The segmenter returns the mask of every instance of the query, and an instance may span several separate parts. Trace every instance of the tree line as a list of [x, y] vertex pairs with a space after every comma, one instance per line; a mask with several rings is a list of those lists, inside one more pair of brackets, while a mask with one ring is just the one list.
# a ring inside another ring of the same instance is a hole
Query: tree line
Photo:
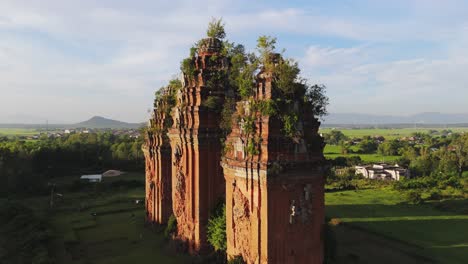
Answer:
[[[429, 176], [434, 174], [454, 175], [461, 177], [464, 172], [468, 170], [468, 134], [449, 133], [449, 135], [435, 136], [430, 133], [413, 133], [411, 141], [400, 139], [386, 139], [383, 137], [378, 137], [364, 136], [363, 138], [355, 139], [348, 138], [340, 131], [334, 130], [324, 135], [325, 140], [328, 144], [341, 146], [341, 153], [345, 155], [350, 153], [367, 154], [379, 154], [383, 156], [400, 156], [397, 163], [406, 167], [409, 167], [415, 176]], [[362, 161], [353, 157], [349, 160], [352, 164], [348, 166], [357, 165]], [[355, 146], [354, 150], [350, 148], [354, 144]], [[338, 160], [343, 162], [343, 159]]]
[[468, 134], [450, 133], [438, 136], [433, 133], [414, 133], [410, 138], [388, 139], [381, 137], [365, 137], [357, 140], [348, 138], [339, 130], [323, 135], [328, 144], [341, 145], [349, 145], [353, 142], [354, 153], [377, 153], [387, 156], [399, 156], [395, 163], [410, 169], [412, 178], [404, 178], [399, 181], [393, 182], [363, 179], [360, 175], [355, 175], [353, 166], [365, 164], [358, 155], [350, 156], [344, 155], [330, 160], [331, 165], [340, 170], [332, 170], [327, 177], [327, 188], [331, 190], [342, 189], [355, 189], [380, 187], [389, 185], [398, 190], [405, 191], [410, 201], [414, 203], [421, 203], [424, 199], [435, 200], [443, 198], [461, 198], [466, 197], [468, 188]]
[[141, 149], [142, 141], [141, 137], [137, 139], [131, 138], [127, 135], [115, 135], [110, 132], [86, 133], [66, 135], [60, 138], [49, 138], [45, 135], [38, 140], [28, 141], [16, 139], [0, 138], [0, 197], [10, 193], [32, 193], [44, 190], [44, 187], [51, 178], [72, 175], [77, 175], [81, 173], [96, 173], [106, 169], [135, 170], [144, 168], [144, 157]]

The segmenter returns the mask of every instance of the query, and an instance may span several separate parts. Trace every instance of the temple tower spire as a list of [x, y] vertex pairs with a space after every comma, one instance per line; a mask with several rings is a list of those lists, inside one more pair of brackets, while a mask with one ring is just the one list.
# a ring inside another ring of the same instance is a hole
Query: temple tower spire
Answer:
[[220, 164], [221, 156], [220, 131], [219, 126], [221, 110], [225, 94], [225, 87], [222, 82], [225, 77], [225, 72], [227, 68], [226, 61], [220, 53], [222, 45], [221, 40], [214, 38], [207, 38], [200, 41], [198, 45], [198, 50], [196, 55], [184, 61], [185, 67], [183, 86], [176, 94], [176, 105], [172, 112], [174, 122], [168, 134], [173, 155], [172, 178], [173, 206], [174, 214], [177, 220], [177, 238], [187, 243], [189, 252], [194, 253], [201, 251], [208, 247], [206, 229], [210, 213], [218, 202], [224, 197], [224, 188], [225, 184]]
[[318, 134], [319, 123], [308, 108], [302, 105], [300, 97], [294, 102], [287, 105], [281, 110], [299, 113], [298, 118], [290, 123], [296, 128], [293, 133], [286, 135], [285, 130], [286, 118], [279, 118], [279, 114], [268, 113], [267, 105], [276, 102], [280, 95], [275, 89], [275, 73], [264, 68], [257, 76], [253, 95], [237, 103], [237, 111], [233, 119], [232, 130], [226, 141], [227, 150], [222, 162], [226, 184], [226, 206], [227, 252], [229, 257], [241, 255], [248, 264], [261, 263], [322, 263], [323, 255], [321, 232], [324, 221], [324, 179], [323, 175], [324, 157], [322, 153], [324, 144], [322, 139]]
[[151, 118], [148, 124], [145, 135], [145, 142], [142, 148], [145, 156], [146, 172], [146, 218], [147, 222], [161, 224], [166, 224], [172, 213], [172, 172], [171, 168], [172, 164], [172, 158], [171, 149], [167, 135], [168, 128], [172, 125], [172, 118], [170, 115], [171, 109], [175, 101], [174, 94], [179, 85], [173, 81], [170, 85], [161, 89], [158, 93], [154, 103], [154, 107]]

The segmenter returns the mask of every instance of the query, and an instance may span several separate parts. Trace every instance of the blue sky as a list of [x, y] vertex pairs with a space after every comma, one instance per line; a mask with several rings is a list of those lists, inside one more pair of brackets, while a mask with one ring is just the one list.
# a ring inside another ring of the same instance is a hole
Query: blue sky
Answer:
[[244, 44], [252, 50], [259, 35], [272, 35], [278, 38], [278, 48], [286, 48], [286, 55], [295, 58], [303, 69], [302, 74], [311, 83], [326, 84], [330, 100], [329, 112], [407, 115], [422, 112], [468, 113], [468, 1], [442, 0], [410, 0], [382, 1], [377, 0], [309, 1], [211, 1], [100, 0], [0, 0], [0, 123], [13, 122], [41, 123], [46, 121], [72, 123], [97, 115], [133, 122], [145, 121], [152, 104], [154, 92], [179, 72], [179, 63], [187, 54], [190, 46], [205, 35], [206, 25], [212, 17], [222, 17], [225, 22], [228, 40]]

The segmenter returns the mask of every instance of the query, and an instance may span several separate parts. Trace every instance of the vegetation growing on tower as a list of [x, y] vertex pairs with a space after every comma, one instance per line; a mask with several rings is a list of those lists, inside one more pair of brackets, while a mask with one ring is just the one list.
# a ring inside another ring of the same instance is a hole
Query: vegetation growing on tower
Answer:
[[[256, 129], [256, 124], [261, 116], [269, 116], [278, 119], [282, 125], [282, 133], [296, 143], [304, 136], [301, 123], [305, 114], [320, 118], [327, 114], [328, 98], [325, 94], [327, 88], [323, 85], [310, 85], [307, 80], [301, 77], [298, 63], [292, 59], [284, 57], [284, 50], [281, 54], [276, 52], [277, 39], [270, 36], [260, 36], [257, 41], [256, 52], [246, 53], [244, 46], [225, 40], [226, 34], [222, 19], [212, 19], [208, 26], [206, 38], [196, 42], [190, 50], [190, 56], [181, 62], [181, 69], [190, 82], [197, 83], [199, 71], [196, 66], [199, 51], [208, 49], [211, 45], [215, 45], [218, 51], [209, 56], [208, 64], [216, 69], [207, 71], [208, 77], [205, 85], [213, 90], [224, 89], [224, 97], [222, 98], [215, 94], [210, 95], [202, 101], [201, 106], [221, 114], [220, 129], [223, 135], [222, 140], [230, 133], [233, 119], [241, 124], [246, 138], [250, 138], [245, 146], [248, 153], [257, 154], [260, 139], [254, 137]], [[255, 93], [260, 74], [271, 77], [272, 83], [272, 98], [259, 98]], [[236, 114], [236, 102], [240, 101], [247, 102], [238, 106], [244, 109]], [[221, 61], [227, 62], [227, 65], [222, 65]]]
[[212, 19], [208, 26], [207, 32], [207, 36], [211, 38], [224, 39], [226, 35], [224, 27], [225, 25], [222, 21], [222, 19], [220, 19], [212, 18]]
[[[297, 62], [291, 59], [284, 58], [282, 54], [276, 53], [276, 39], [268, 36], [260, 36], [257, 42], [257, 53], [247, 55], [249, 60], [245, 60], [236, 79], [237, 89], [237, 94], [246, 104], [240, 105], [241, 108], [246, 108], [238, 112], [237, 121], [241, 123], [243, 132], [247, 142], [245, 146], [248, 153], [252, 155], [258, 154], [259, 143], [259, 139], [254, 137], [256, 128], [256, 122], [259, 122], [261, 116], [268, 116], [271, 118], [278, 118], [282, 125], [282, 130], [283, 134], [296, 142], [304, 136], [300, 123], [304, 118], [304, 113], [311, 114], [318, 118], [326, 115], [326, 107], [328, 104], [328, 99], [325, 95], [325, 91], [326, 87], [322, 85], [309, 85], [306, 80], [300, 77], [300, 70]], [[261, 98], [256, 95], [254, 91], [260, 76], [263, 78], [271, 78], [272, 82], [271, 92], [272, 94], [271, 98]]]
[[176, 79], [172, 79], [166, 87], [161, 87], [155, 94], [154, 107], [154, 111], [156, 115], [164, 115], [164, 122], [162, 127], [157, 127], [153, 122], [149, 128], [149, 132], [160, 132], [172, 126], [173, 122], [171, 117], [171, 112], [176, 103], [176, 94], [178, 90], [182, 88], [182, 84], [180, 80]]

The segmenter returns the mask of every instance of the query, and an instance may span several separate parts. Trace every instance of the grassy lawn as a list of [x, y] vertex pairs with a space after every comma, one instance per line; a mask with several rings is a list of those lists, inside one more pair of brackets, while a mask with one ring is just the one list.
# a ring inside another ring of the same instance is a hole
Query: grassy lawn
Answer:
[[[353, 153], [345, 155], [341, 154], [341, 147], [336, 145], [326, 145], [324, 150], [324, 154], [326, 158], [331, 159], [342, 156], [345, 157], [357, 156], [361, 157], [362, 160], [367, 163], [380, 162], [392, 162], [401, 157], [399, 156], [383, 156], [379, 154], [359, 154]], [[350, 150], [357, 151], [357, 147], [353, 146]]]
[[[326, 216], [339, 219], [346, 224], [338, 226], [339, 238], [338, 247], [344, 236], [347, 240], [341, 244], [346, 251], [370, 258], [372, 263], [427, 263], [414, 261], [414, 254], [433, 258], [443, 263], [463, 263], [468, 257], [468, 215], [456, 210], [452, 211], [441, 211], [434, 209], [432, 202], [417, 206], [402, 204], [404, 200], [401, 193], [390, 189], [370, 189], [355, 191], [345, 191], [326, 193]], [[168, 249], [168, 244], [161, 232], [155, 232], [144, 226], [144, 206], [133, 201], [144, 198], [144, 187], [129, 188], [120, 188], [112, 190], [100, 191], [91, 188], [85, 191], [69, 192], [61, 190], [64, 198], [56, 201], [56, 206], [53, 212], [46, 213], [49, 198], [45, 196], [23, 201], [47, 216], [54, 232], [54, 238], [51, 244], [52, 252], [58, 263], [83, 264], [95, 263], [114, 264], [139, 263], [191, 263], [192, 259], [185, 255], [177, 254]], [[120, 177], [104, 178], [102, 185], [121, 180], [145, 180], [142, 173], [128, 173]], [[455, 204], [445, 207], [459, 209], [468, 206], [467, 200], [457, 200]], [[68, 177], [57, 182], [58, 186], [74, 181], [76, 177]], [[386, 262], [379, 262], [380, 258], [387, 258]], [[346, 260], [338, 263], [353, 263]]]
[[[328, 217], [338, 218], [343, 222], [355, 227], [361, 228], [382, 236], [418, 246], [421, 250], [417, 253], [432, 257], [444, 263], [464, 263], [468, 257], [468, 215], [460, 213], [435, 210], [432, 204], [416, 205], [401, 204], [403, 200], [402, 193], [389, 189], [372, 189], [368, 190], [335, 192], [326, 194], [326, 213]], [[468, 202], [464, 201], [456, 206], [468, 206]]]
[[[415, 132], [419, 132], [426, 133], [430, 130], [435, 130], [440, 131], [445, 129], [441, 128], [410, 128], [388, 129], [346, 129], [338, 128], [335, 130], [339, 130], [349, 137], [353, 137], [376, 136], [382, 136], [388, 139], [411, 136]], [[456, 132], [467, 132], [468, 128], [446, 128]], [[323, 128], [325, 129], [320, 129], [320, 133], [328, 133], [333, 129], [329, 128]]]
[[325, 157], [329, 159], [333, 159], [341, 156], [346, 157], [359, 156], [362, 160], [363, 162], [368, 163], [390, 162], [393, 162], [397, 160], [401, 156], [384, 156], [377, 154], [350, 154], [346, 155], [338, 154], [325, 154]]
[[[52, 243], [53, 254], [59, 263], [79, 264], [84, 263], [124, 264], [131, 263], [190, 263], [189, 257], [184, 255], [177, 255], [166, 248], [168, 244], [162, 233], [153, 231], [144, 225], [144, 205], [135, 203], [135, 199], [144, 199], [144, 187], [128, 188], [121, 187], [117, 190], [97, 191], [92, 189], [84, 191], [65, 193], [62, 200], [56, 202], [56, 207], [54, 211], [49, 217], [55, 237]], [[121, 176], [103, 179], [103, 184], [108, 184], [114, 181], [123, 180], [133, 180], [144, 181], [144, 176], [140, 173], [129, 173]], [[48, 202], [48, 198], [36, 199], [36, 203], [43, 206]], [[77, 177], [68, 177], [57, 184], [66, 184], [67, 181], [71, 182]]]

